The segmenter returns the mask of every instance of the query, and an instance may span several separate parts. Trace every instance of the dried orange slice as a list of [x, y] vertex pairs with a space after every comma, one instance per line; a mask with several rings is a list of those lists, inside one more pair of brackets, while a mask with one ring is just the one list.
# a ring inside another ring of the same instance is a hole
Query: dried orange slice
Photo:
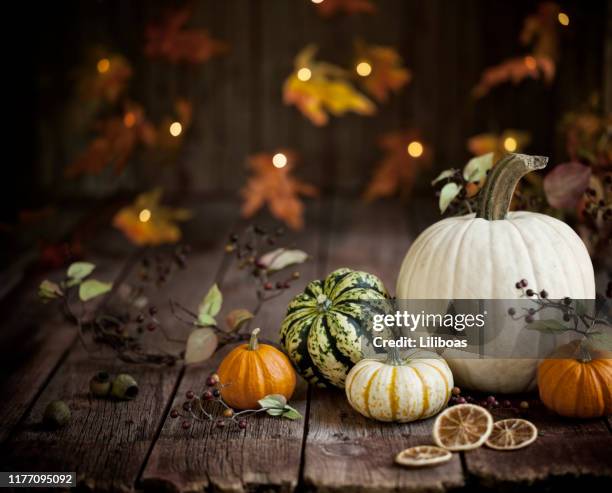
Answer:
[[452, 451], [471, 450], [479, 447], [488, 439], [493, 427], [493, 419], [490, 413], [482, 407], [471, 404], [460, 404], [448, 408], [438, 415], [434, 424], [433, 431], [433, 436], [435, 443], [439, 446]]
[[397, 454], [395, 460], [398, 464], [410, 467], [419, 467], [430, 466], [446, 462], [450, 460], [452, 456], [451, 452], [443, 448], [427, 445], [421, 445], [408, 448]]
[[538, 431], [535, 425], [527, 420], [516, 418], [502, 420], [494, 423], [492, 431], [489, 437], [486, 441], [486, 445], [492, 449], [501, 450], [516, 450], [528, 446], [537, 439]]

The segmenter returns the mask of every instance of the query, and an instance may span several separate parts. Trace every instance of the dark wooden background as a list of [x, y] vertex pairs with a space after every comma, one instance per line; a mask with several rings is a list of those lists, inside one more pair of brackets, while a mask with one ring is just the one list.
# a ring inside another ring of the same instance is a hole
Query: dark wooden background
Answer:
[[[231, 44], [230, 53], [197, 67], [148, 60], [143, 54], [145, 24], [160, 18], [165, 9], [184, 5], [180, 2], [108, 1], [57, 2], [39, 7], [29, 15], [36, 17], [36, 41], [29, 50], [37, 82], [37, 104], [31, 109], [36, 122], [35, 143], [24, 165], [26, 196], [103, 196], [122, 189], [142, 189], [160, 180], [170, 190], [188, 184], [192, 191], [235, 194], [246, 178], [245, 158], [249, 153], [291, 147], [303, 156], [298, 175], [332, 191], [361, 191], [381, 153], [376, 144], [379, 134], [402, 128], [415, 128], [435, 151], [433, 175], [438, 169], [461, 165], [469, 158], [465, 140], [476, 133], [514, 128], [529, 131], [533, 136], [528, 151], [552, 156], [555, 163], [565, 159], [557, 130], [561, 114], [586, 102], [593, 92], [605, 93], [606, 77], [610, 109], [611, 64], [606, 62], [606, 28], [610, 62], [612, 1], [560, 1], [572, 24], [563, 30], [558, 77], [550, 88], [530, 79], [519, 86], [504, 85], [476, 102], [469, 95], [484, 68], [522, 53], [518, 38], [525, 16], [535, 11], [538, 2], [490, 0], [377, 0], [377, 15], [340, 16], [327, 20], [318, 16], [310, 0], [196, 0], [190, 25], [207, 28], [214, 36]], [[171, 112], [174, 99], [184, 96], [194, 102], [195, 120], [175, 165], [161, 169], [135, 159], [121, 178], [110, 176], [66, 182], [61, 171], [84, 143], [77, 129], [66, 127], [65, 106], [73, 91], [75, 69], [86, 60], [90, 50], [98, 45], [126, 55], [135, 68], [129, 96], [143, 103], [151, 120], [158, 121]], [[316, 128], [293, 108], [282, 104], [282, 86], [297, 52], [309, 43], [319, 44], [321, 58], [343, 65], [351, 65], [353, 44], [355, 39], [396, 47], [413, 74], [413, 81], [371, 117], [351, 115], [335, 119], [326, 127]], [[430, 176], [424, 176], [421, 183], [426, 187]]]

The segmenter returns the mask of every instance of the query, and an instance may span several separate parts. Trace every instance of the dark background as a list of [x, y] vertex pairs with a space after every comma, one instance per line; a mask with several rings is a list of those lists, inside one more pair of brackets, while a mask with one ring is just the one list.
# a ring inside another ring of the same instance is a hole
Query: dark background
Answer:
[[[19, 194], [3, 207], [3, 220], [10, 220], [20, 209], [44, 206], [50, 200], [109, 197], [117, 192], [143, 190], [159, 182], [172, 191], [237, 195], [247, 176], [245, 158], [251, 153], [292, 147], [302, 156], [297, 175], [329, 191], [361, 192], [382, 154], [376, 143], [380, 134], [403, 128], [416, 129], [434, 152], [433, 169], [419, 180], [424, 189], [437, 170], [462, 166], [470, 155], [466, 147], [467, 138], [479, 133], [511, 128], [530, 132], [532, 140], [526, 152], [550, 155], [553, 163], [564, 160], [558, 125], [562, 114], [585, 103], [593, 92], [605, 94], [610, 108], [611, 68], [605, 61], [606, 38], [610, 46], [610, 1], [560, 1], [572, 24], [562, 32], [561, 55], [554, 84], [547, 86], [541, 81], [527, 80], [519, 85], [504, 84], [477, 101], [469, 96], [483, 69], [522, 52], [518, 39], [524, 18], [537, 9], [537, 1], [437, 0], [380, 0], [377, 15], [341, 15], [328, 20], [320, 17], [309, 0], [207, 0], [194, 2], [190, 25], [208, 29], [213, 37], [230, 43], [230, 52], [201, 65], [189, 66], [148, 59], [143, 54], [145, 25], [160, 19], [165, 10], [185, 5], [181, 2], [139, 1], [88, 1], [13, 5], [14, 13], [7, 14], [6, 25], [18, 20], [19, 34], [8, 34], [10, 79], [15, 85], [7, 103], [15, 108], [17, 137], [6, 144], [19, 150], [19, 162], [7, 164], [16, 175], [11, 189]], [[176, 97], [185, 97], [194, 103], [194, 121], [174, 166], [158, 169], [135, 157], [123, 174], [67, 180], [62, 171], [85, 145], [81, 131], [66, 125], [65, 108], [74, 97], [75, 74], [96, 46], [124, 54], [134, 67], [128, 95], [145, 106], [148, 118], [155, 122], [169, 113]], [[412, 81], [369, 117], [347, 114], [317, 129], [294, 108], [282, 103], [282, 84], [293, 68], [293, 58], [308, 42], [320, 45], [319, 57], [345, 66], [352, 59], [353, 41], [357, 39], [395, 47], [412, 73]]]

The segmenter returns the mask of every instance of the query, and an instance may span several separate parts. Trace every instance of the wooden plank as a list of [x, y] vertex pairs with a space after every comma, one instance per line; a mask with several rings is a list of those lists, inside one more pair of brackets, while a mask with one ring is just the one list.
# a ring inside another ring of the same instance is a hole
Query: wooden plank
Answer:
[[[404, 425], [379, 423], [362, 417], [349, 406], [343, 391], [312, 389], [304, 461], [304, 484], [315, 491], [438, 491], [462, 486], [464, 482], [459, 455], [455, 455], [449, 463], [436, 469], [410, 470], [394, 465], [393, 458], [400, 451], [412, 445], [432, 443], [430, 432], [433, 420]], [[391, 292], [394, 292], [395, 278], [411, 239], [406, 226], [406, 211], [398, 203], [382, 202], [369, 205], [338, 199], [334, 205], [330, 230], [330, 249], [325, 265], [325, 273], [343, 266], [369, 271], [379, 276]], [[412, 228], [423, 227], [418, 220], [410, 221]]]
[[[251, 417], [246, 431], [233, 426], [220, 430], [212, 422], [196, 423], [187, 431], [182, 428], [180, 419], [167, 418], [142, 475], [142, 487], [147, 491], [156, 491], [163, 488], [175, 491], [199, 491], [206, 490], [240, 492], [261, 488], [292, 492], [298, 482], [305, 420], [292, 421], [264, 416]], [[319, 259], [323, 241], [318, 223], [323, 206], [317, 203], [309, 205], [305, 230], [298, 233], [288, 232], [283, 244], [305, 249], [313, 258], [298, 269], [302, 275], [288, 292], [264, 304], [252, 327], [261, 327], [264, 338], [278, 341], [278, 330], [289, 300], [313, 278], [318, 276]], [[228, 271], [228, 275], [221, 288], [227, 305], [224, 310], [253, 306], [254, 292], [243, 272]], [[214, 359], [200, 366], [187, 368], [172, 406], [180, 408], [187, 390], [202, 392], [204, 377], [218, 366], [228, 347]], [[306, 385], [301, 380], [291, 404], [306, 416]], [[254, 221], [265, 228], [271, 228], [273, 223], [266, 214], [262, 214]]]
[[[464, 454], [467, 471], [483, 486], [502, 486], [507, 484], [541, 486], [543, 482], [551, 484], [555, 481], [570, 481], [579, 477], [581, 481], [590, 481], [601, 486], [605, 484], [612, 485], [612, 464], [610, 460], [612, 453], [612, 436], [604, 420], [570, 420], [559, 417], [548, 411], [541, 405], [532, 405], [525, 417], [536, 425], [540, 433], [536, 442], [526, 448], [510, 452], [501, 452], [488, 449], [484, 447]], [[494, 416], [496, 420], [514, 416], [510, 410], [494, 410]]]

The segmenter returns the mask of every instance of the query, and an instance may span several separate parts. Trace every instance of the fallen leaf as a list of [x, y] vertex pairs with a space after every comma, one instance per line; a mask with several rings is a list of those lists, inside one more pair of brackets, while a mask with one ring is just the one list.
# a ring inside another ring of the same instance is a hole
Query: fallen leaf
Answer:
[[587, 188], [592, 174], [591, 168], [580, 163], [572, 162], [557, 165], [546, 175], [543, 182], [543, 186], [547, 201], [553, 207], [562, 209], [565, 208], [574, 208], [578, 206], [579, 202]]
[[173, 63], [184, 62], [195, 64], [203, 63], [216, 56], [226, 53], [229, 48], [228, 43], [212, 38], [207, 30], [199, 28], [185, 28], [184, 26], [191, 17], [191, 9], [184, 8], [168, 13], [163, 21], [157, 24], [149, 24], [145, 31], [146, 42], [145, 47], [145, 54], [152, 58], [163, 58]]
[[[375, 113], [376, 109], [373, 103], [366, 97], [355, 89], [347, 79], [349, 75], [338, 67], [322, 62], [315, 61], [314, 56], [317, 48], [313, 45], [309, 45], [297, 55], [294, 70], [285, 81], [283, 89], [283, 100], [286, 105], [295, 105], [314, 125], [321, 126], [328, 122], [328, 112], [338, 117], [350, 111], [364, 115], [371, 115]], [[305, 80], [301, 80], [298, 74], [300, 70], [309, 70], [309, 77]]]
[[191, 212], [185, 209], [165, 207], [159, 203], [163, 192], [159, 187], [151, 191], [139, 195], [132, 204], [125, 207], [116, 213], [113, 219], [113, 225], [122, 231], [131, 242], [137, 245], [158, 245], [166, 243], [175, 243], [181, 239], [181, 231], [176, 223], [191, 218]]
[[303, 225], [303, 212], [304, 206], [299, 197], [300, 195], [313, 197], [318, 194], [317, 188], [295, 178], [290, 174], [297, 158], [294, 152], [284, 149], [282, 153], [286, 159], [286, 165], [278, 169], [273, 164], [273, 155], [268, 153], [261, 153], [250, 156], [248, 160], [248, 164], [253, 173], [241, 191], [243, 199], [242, 212], [243, 217], [252, 217], [262, 206], [267, 205], [272, 215], [281, 220], [294, 229], [301, 229]]
[[243, 324], [250, 320], [254, 318], [254, 316], [249, 310], [243, 309], [233, 309], [226, 317], [226, 324], [230, 332], [234, 332], [239, 330]]
[[208, 360], [214, 353], [218, 345], [218, 338], [214, 330], [210, 328], [199, 328], [192, 331], [187, 340], [185, 352], [185, 364], [192, 364], [202, 362]]
[[380, 140], [380, 146], [385, 154], [382, 160], [378, 163], [373, 175], [363, 195], [365, 200], [370, 201], [378, 198], [392, 196], [400, 192], [404, 197], [411, 192], [419, 172], [429, 167], [431, 160], [431, 152], [423, 146], [423, 153], [418, 157], [413, 157], [408, 154], [407, 149], [410, 143], [419, 140], [413, 131], [398, 131], [383, 135]]
[[301, 250], [280, 248], [262, 255], [258, 260], [258, 264], [263, 266], [269, 271], [277, 271], [292, 265], [303, 263], [308, 259], [308, 254]]
[[324, 0], [316, 4], [317, 13], [323, 17], [328, 18], [340, 13], [349, 14], [356, 14], [360, 13], [373, 14], [376, 10], [376, 6], [369, 0]]
[[99, 281], [95, 279], [89, 279], [82, 282], [79, 287], [79, 298], [84, 302], [88, 301], [109, 291], [112, 287], [112, 283], [107, 283]]
[[410, 81], [411, 77], [410, 71], [403, 66], [403, 61], [398, 53], [392, 47], [382, 46], [369, 46], [362, 43], [357, 43], [357, 54], [356, 63], [366, 63], [370, 65], [371, 69], [371, 73], [366, 76], [360, 76], [359, 81], [366, 91], [373, 97], [380, 102], [385, 102], [388, 98], [390, 92], [394, 91], [396, 92]]

